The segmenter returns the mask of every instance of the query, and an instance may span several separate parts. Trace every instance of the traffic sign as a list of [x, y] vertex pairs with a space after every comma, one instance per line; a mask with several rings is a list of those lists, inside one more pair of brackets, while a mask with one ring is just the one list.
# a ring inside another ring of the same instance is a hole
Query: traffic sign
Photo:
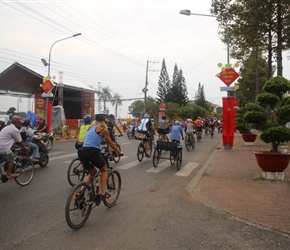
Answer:
[[49, 93], [52, 89], [54, 86], [53, 82], [49, 79], [45, 80], [42, 84], [42, 86], [41, 86], [45, 93]]
[[218, 77], [228, 86], [230, 86], [239, 76], [239, 75], [233, 68], [229, 68], [227, 69], [226, 69], [220, 73]]

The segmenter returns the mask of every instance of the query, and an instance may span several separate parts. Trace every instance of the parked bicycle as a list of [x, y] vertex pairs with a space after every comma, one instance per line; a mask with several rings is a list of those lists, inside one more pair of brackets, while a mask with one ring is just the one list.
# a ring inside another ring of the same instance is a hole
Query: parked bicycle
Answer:
[[[79, 184], [75, 185], [73, 189], [70, 193], [66, 204], [65, 213], [66, 221], [69, 227], [73, 229], [79, 229], [86, 223], [93, 208], [100, 205], [102, 201], [106, 207], [110, 208], [115, 205], [119, 197], [121, 189], [121, 176], [119, 172], [115, 170], [114, 171], [112, 167], [108, 167], [108, 171], [107, 188], [105, 195], [105, 199], [103, 200], [100, 199], [100, 181], [101, 171], [98, 171], [95, 176], [91, 175], [90, 182], [80, 182]], [[85, 166], [85, 169], [89, 169], [91, 174], [94, 166], [90, 162], [85, 160], [81, 160], [82, 165]], [[107, 163], [110, 156], [109, 152], [105, 154], [101, 153]]]
[[[16, 146], [13, 146], [12, 149], [15, 155], [14, 166], [12, 172], [12, 173], [16, 173], [20, 175], [18, 177], [14, 179], [16, 183], [20, 185], [21, 186], [25, 186], [29, 184], [32, 180], [33, 179], [35, 170], [34, 165], [32, 161], [29, 157], [20, 155], [20, 152], [22, 149]], [[3, 161], [1, 157], [0, 158], [0, 169], [1, 179], [2, 183], [5, 183], [9, 180], [6, 176], [7, 166]]]

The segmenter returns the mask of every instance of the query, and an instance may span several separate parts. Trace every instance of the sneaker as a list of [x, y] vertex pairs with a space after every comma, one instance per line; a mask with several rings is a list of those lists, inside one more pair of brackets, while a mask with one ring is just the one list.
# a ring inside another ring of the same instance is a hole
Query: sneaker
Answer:
[[148, 153], [145, 153], [145, 155], [148, 159], [150, 157]]

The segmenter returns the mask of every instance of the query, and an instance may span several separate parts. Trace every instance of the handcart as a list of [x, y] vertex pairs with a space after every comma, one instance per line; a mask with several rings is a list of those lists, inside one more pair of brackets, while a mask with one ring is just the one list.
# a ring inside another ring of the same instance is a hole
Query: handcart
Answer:
[[[179, 143], [175, 142], [161, 141], [157, 141], [153, 156], [153, 166], [156, 167], [157, 167], [158, 164], [160, 159], [169, 159], [171, 164], [172, 165], [176, 165], [177, 170], [180, 170], [182, 161], [182, 147]], [[169, 158], [161, 157], [162, 152], [163, 150], [168, 151], [170, 151], [170, 155]]]

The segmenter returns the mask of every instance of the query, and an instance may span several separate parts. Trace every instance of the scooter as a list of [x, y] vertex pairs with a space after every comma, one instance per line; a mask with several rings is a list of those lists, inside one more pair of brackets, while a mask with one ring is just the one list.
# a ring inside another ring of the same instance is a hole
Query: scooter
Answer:
[[42, 140], [44, 144], [47, 149], [48, 150], [52, 149], [53, 145], [53, 142], [54, 138], [52, 134], [51, 133], [47, 133], [47, 134], [39, 132], [35, 130], [34, 133], [35, 135], [43, 137], [42, 138]]
[[[32, 142], [38, 146], [39, 148], [39, 152], [40, 156], [39, 161], [33, 162], [35, 166], [37, 164], [41, 166], [41, 167], [45, 167], [48, 164], [49, 160], [48, 152], [49, 152], [47, 148], [43, 142], [41, 137], [37, 138], [34, 138]], [[32, 155], [33, 150], [32, 149], [29, 153], [31, 157]]]

